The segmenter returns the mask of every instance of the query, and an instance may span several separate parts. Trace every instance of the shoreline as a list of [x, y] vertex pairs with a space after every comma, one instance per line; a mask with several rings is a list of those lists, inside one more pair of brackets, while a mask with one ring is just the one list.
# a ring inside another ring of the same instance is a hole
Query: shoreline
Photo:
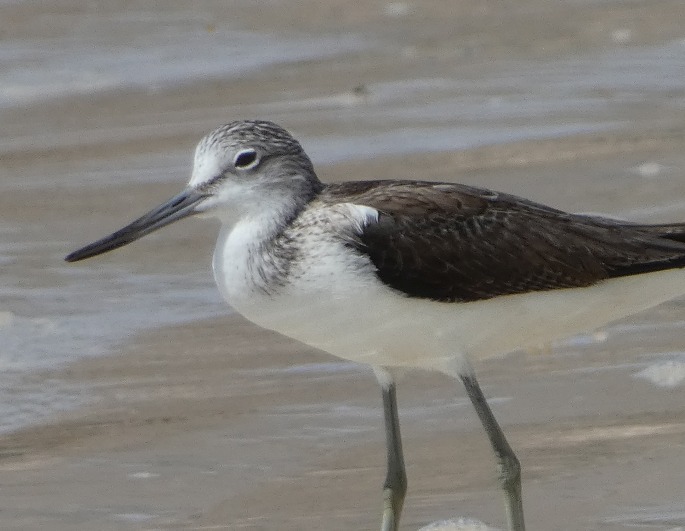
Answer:
[[[201, 529], [206, 528], [287, 529], [320, 528], [331, 513], [342, 528], [374, 528], [384, 469], [380, 401], [372, 374], [361, 366], [331, 372], [326, 367], [337, 360], [252, 326], [236, 314], [142, 332], [111, 355], [81, 360], [31, 377], [85, 388], [96, 400], [84, 407], [58, 416], [55, 420], [0, 437], [0, 487], [26, 485], [26, 494], [0, 505], [0, 511], [19, 528], [36, 528], [45, 517], [52, 529]], [[621, 529], [633, 516], [619, 507], [647, 503], [678, 491], [678, 478], [668, 472], [679, 459], [685, 425], [680, 389], [663, 390], [630, 377], [649, 352], [667, 352], [681, 345], [677, 326], [633, 344], [644, 332], [623, 333], [565, 347], [559, 345], [546, 354], [516, 353], [475, 367], [505, 430], [524, 463], [524, 492], [532, 526], [552, 530], [568, 529], [564, 523], [586, 513], [586, 523], [602, 517], [603, 529]], [[479, 427], [458, 385], [437, 374], [409, 373], [398, 387], [410, 482], [404, 526], [413, 530], [432, 521], [466, 516], [502, 526], [495, 476]], [[492, 165], [466, 171], [458, 180], [495, 188], [515, 187], [518, 173], [527, 174], [524, 195], [534, 186], [536, 199], [568, 208], [588, 204], [588, 193], [606, 207], [603, 181], [588, 182], [584, 190], [569, 189], [560, 202], [557, 185], [544, 179], [553, 170], [562, 181], [589, 169], [602, 173], [628, 167], [650, 155], [657, 160], [685, 164], [677, 145], [684, 128], [676, 128], [656, 138], [628, 133], [610, 149], [605, 141], [593, 156], [570, 157], [549, 148], [553, 141], [538, 143], [539, 154], [554, 152], [562, 160], [519, 159], [527, 145], [484, 148], [480, 153], [445, 153], [339, 164], [319, 169], [331, 181], [363, 170], [401, 176], [424, 168], [430, 180], [446, 170], [453, 176], [485, 155]], [[211, 256], [212, 233], [178, 253], [173, 241], [191, 241], [204, 225], [200, 224], [123, 252], [112, 261], [142, 271], [172, 257], [174, 272], [208, 266], [198, 256]], [[628, 192], [611, 206], [617, 211], [635, 210], [650, 193], [658, 206], [681, 186], [678, 179], [658, 179], [631, 178]], [[656, 318], [677, 320], [682, 306], [676, 302], [656, 310]], [[138, 202], [151, 204], [166, 184], [148, 185]], [[598, 471], [631, 487], [617, 490], [593, 479]], [[559, 139], [559, 145], [594, 148], [596, 139]], [[63, 510], [61, 505], [74, 506], [73, 496], [85, 498], [77, 506], [101, 508]], [[559, 504], [562, 518], [543, 510], [547, 503]], [[262, 499], [279, 500], [266, 511], [259, 508]], [[113, 505], [100, 506], [105, 485]], [[641, 480], [646, 477], [659, 477], [663, 488]], [[41, 509], [20, 508], [37, 498]], [[57, 495], [60, 481], [72, 487]], [[633, 465], [629, 473], [623, 465], [627, 458]], [[663, 466], [661, 477], [650, 471]], [[685, 213], [682, 200], [675, 211]]]
[[[318, 529], [331, 514], [343, 529], [374, 527], [384, 471], [381, 409], [376, 382], [368, 369], [352, 367], [331, 373], [324, 367], [334, 359], [256, 328], [235, 315], [142, 334], [119, 355], [79, 361], [51, 376], [73, 383], [85, 382], [98, 397], [97, 402], [45, 425], [32, 427], [0, 438], [0, 487], [34, 484], [25, 496], [40, 500], [40, 510], [23, 509], [23, 495], [0, 502], [5, 517], [21, 511], [24, 528], [36, 528], [48, 510], [51, 529], [203, 529], [214, 526], [231, 529]], [[524, 489], [531, 522], [538, 528], [568, 530], [566, 517], [575, 522], [582, 506], [592, 518], [617, 518], [616, 530], [635, 516], [622, 513], [619, 507], [677, 495], [680, 474], [673, 474], [673, 463], [681, 458], [685, 421], [680, 389], [660, 390], [632, 379], [634, 389], [625, 389], [625, 370], [602, 371], [621, 342], [587, 345], [582, 355], [515, 354], [483, 364], [477, 368], [492, 403], [524, 465]], [[410, 485], [404, 524], [410, 530], [443, 518], [476, 517], [493, 525], [502, 524], [494, 467], [479, 426], [459, 386], [441, 375], [411, 372], [398, 385]], [[105, 486], [111, 497], [106, 506], [94, 511], [56, 509], [77, 495], [84, 507], [102, 495]], [[601, 373], [582, 372], [569, 379], [576, 369], [596, 366]], [[121, 522], [122, 515], [135, 513], [143, 522]], [[277, 504], [260, 509], [260, 500], [278, 500]], [[55, 489], [66, 481], [72, 486], [60, 495]], [[558, 508], [550, 514], [543, 508], [551, 502]], [[314, 369], [287, 371], [293, 364]], [[225, 347], [225, 337], [231, 337], [231, 349]], [[596, 482], [596, 475], [614, 478]]]
[[[4, 391], [4, 405], [17, 411], [52, 406], [50, 392], [60, 385], [89, 404], [0, 437], [0, 528], [65, 531], [164, 529], [377, 529], [385, 461], [380, 394], [370, 370], [343, 363], [256, 328], [233, 314], [151, 329], [134, 326], [107, 356], [89, 358], [101, 345], [72, 338], [94, 323], [71, 318], [96, 313], [104, 327], [120, 327], [113, 314], [160, 322], [152, 312], [192, 312], [210, 298], [199, 287], [214, 290], [210, 262], [217, 226], [200, 222], [179, 224], [97, 261], [67, 266], [62, 257], [80, 244], [104, 235], [176, 193], [188, 177], [193, 149], [200, 136], [226, 120], [258, 116], [280, 122], [301, 137], [324, 182], [359, 179], [412, 179], [452, 181], [504, 191], [570, 211], [599, 212], [640, 221], [666, 222], [685, 219], [685, 106], [681, 72], [685, 4], [680, 0], [551, 4], [538, 0], [507, 4], [478, 0], [458, 3], [319, 0], [267, 4], [205, 2], [188, 18], [185, 2], [170, 2], [152, 14], [143, 0], [114, 0], [102, 20], [83, 3], [16, 2], [0, 6], [0, 39], [15, 47], [76, 41], [74, 30], [84, 37], [81, 53], [88, 53], [93, 42], [127, 50], [136, 24], [153, 24], [152, 33], [180, 24], [182, 35], [240, 29], [283, 39], [351, 34], [372, 38], [373, 47], [324, 60], [306, 60], [269, 67], [230, 79], [200, 78], [179, 86], [97, 93], [0, 110], [0, 176], [2, 224], [3, 308], [29, 324], [26, 341], [2, 351], [6, 370], [54, 355], [57, 348], [82, 349], [86, 357], [49, 371], [33, 372]], [[550, 531], [617, 531], [685, 527], [682, 468], [685, 415], [682, 384], [668, 388], [639, 376], [643, 370], [682, 368], [684, 301], [674, 301], [609, 328], [534, 352], [519, 352], [475, 366], [485, 392], [523, 464], [523, 489], [528, 527]], [[441, 375], [411, 372], [397, 386], [409, 482], [401, 529], [415, 529], [434, 521], [468, 516], [503, 528], [504, 518], [492, 458], [479, 423], [460, 387]], [[608, 132], [568, 134], [607, 126]]]

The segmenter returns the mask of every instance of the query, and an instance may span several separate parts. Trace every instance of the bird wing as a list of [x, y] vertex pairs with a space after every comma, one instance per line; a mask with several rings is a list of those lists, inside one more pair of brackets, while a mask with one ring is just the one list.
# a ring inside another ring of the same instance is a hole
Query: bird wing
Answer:
[[365, 181], [329, 185], [319, 197], [325, 202], [347, 202], [372, 208], [379, 212], [377, 220], [366, 224], [351, 245], [368, 256], [376, 267], [378, 277], [389, 286], [410, 296], [448, 302], [481, 300], [503, 295], [591, 285], [603, 279], [685, 266], [685, 225], [636, 225], [593, 216], [571, 214], [510, 195], [463, 185], [408, 181]]

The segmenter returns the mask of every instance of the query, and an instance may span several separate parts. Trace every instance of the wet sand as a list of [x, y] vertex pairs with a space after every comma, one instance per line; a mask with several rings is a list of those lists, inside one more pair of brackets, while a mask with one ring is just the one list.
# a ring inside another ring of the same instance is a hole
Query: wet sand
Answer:
[[[0, 526], [4, 529], [376, 529], [385, 467], [379, 391], [371, 373], [257, 329], [234, 314], [138, 334], [111, 354], [28, 376], [25, 385], [82, 389], [85, 406], [0, 438]], [[461, 2], [457, 19], [442, 3], [328, 2], [275, 3], [258, 10], [245, 3], [227, 8], [209, 3], [208, 15], [263, 32], [352, 32], [376, 42], [367, 51], [347, 54], [333, 61], [310, 61], [273, 67], [231, 81], [211, 80], [154, 92], [131, 90], [2, 110], [4, 144], [0, 169], [10, 192], [0, 196], [3, 222], [21, 229], [22, 240], [45, 242], [45, 248], [6, 266], [6, 273], [38, 288], [53, 288], [61, 282], [61, 256], [74, 246], [105, 234], [176, 192], [189, 170], [191, 150], [201, 134], [221, 122], [254, 114], [284, 122], [306, 137], [391, 130], [393, 123], [364, 120], [366, 100], [374, 98], [373, 86], [405, 79], [437, 79], [460, 72], [475, 78], [508, 61], [562, 59], [611, 49], [629, 32], [629, 46], [650, 46], [682, 38], [683, 2], [577, 3], [554, 7], [532, 0], [514, 5], [489, 2]], [[685, 451], [684, 387], [664, 388], [634, 377], [655, 354], [683, 350], [683, 302], [675, 301], [593, 336], [485, 362], [475, 369], [522, 463], [526, 514], [531, 530], [682, 529], [685, 525], [683, 458]], [[355, 178], [414, 178], [457, 181], [513, 192], [569, 210], [598, 211], [652, 221], [685, 220], [685, 94], [676, 91], [613, 106], [606, 119], [620, 119], [624, 126], [605, 131], [431, 153], [419, 152], [318, 165], [320, 177], [327, 181]], [[409, 482], [402, 529], [416, 529], [433, 521], [465, 516], [503, 527], [504, 516], [492, 461], [484, 435], [459, 386], [440, 375], [411, 373], [398, 385]], [[106, 257], [108, 269], [171, 275], [193, 274], [211, 284], [210, 257], [216, 232], [209, 222], [187, 222]], [[89, 184], [63, 186], [58, 176], [104, 168], [111, 182], [105, 190]], [[162, 160], [173, 176], [166, 180], [128, 177], [145, 166]], [[31, 29], [31, 6], [3, 6], [16, 25]], [[329, 115], [306, 103], [332, 97], [341, 110]], [[98, 264], [89, 263], [80, 271], [97, 275]]]

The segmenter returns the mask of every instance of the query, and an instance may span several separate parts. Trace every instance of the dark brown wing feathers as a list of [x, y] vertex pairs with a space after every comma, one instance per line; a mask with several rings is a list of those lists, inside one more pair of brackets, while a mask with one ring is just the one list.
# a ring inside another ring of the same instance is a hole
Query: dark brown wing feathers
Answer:
[[369, 224], [354, 245], [372, 260], [382, 281], [407, 295], [442, 301], [474, 301], [502, 295], [590, 285], [602, 279], [685, 266], [685, 225], [637, 225], [596, 217], [570, 214], [513, 196], [461, 185], [420, 182], [384, 181], [380, 182], [354, 182], [330, 185], [320, 197], [322, 201], [338, 202], [343, 201], [372, 207], [380, 212], [378, 223]]

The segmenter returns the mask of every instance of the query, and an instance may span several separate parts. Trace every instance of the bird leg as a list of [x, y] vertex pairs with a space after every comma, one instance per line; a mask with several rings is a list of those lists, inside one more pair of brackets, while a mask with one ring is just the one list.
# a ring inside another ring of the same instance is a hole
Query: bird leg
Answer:
[[520, 464], [495, 418], [482, 392], [482, 391], [474, 374], [460, 376], [469, 397], [488, 436], [496, 457], [500, 485], [504, 493], [509, 531], [525, 531], [522, 500]]
[[391, 376], [384, 371], [381, 378], [377, 370], [377, 375], [382, 387], [382, 391], [385, 427], [387, 452], [387, 473], [383, 490], [384, 504], [382, 518], [381, 531], [397, 531], [399, 527], [399, 522], [407, 486], [407, 480], [403, 456], [396, 398], [395, 383]]

